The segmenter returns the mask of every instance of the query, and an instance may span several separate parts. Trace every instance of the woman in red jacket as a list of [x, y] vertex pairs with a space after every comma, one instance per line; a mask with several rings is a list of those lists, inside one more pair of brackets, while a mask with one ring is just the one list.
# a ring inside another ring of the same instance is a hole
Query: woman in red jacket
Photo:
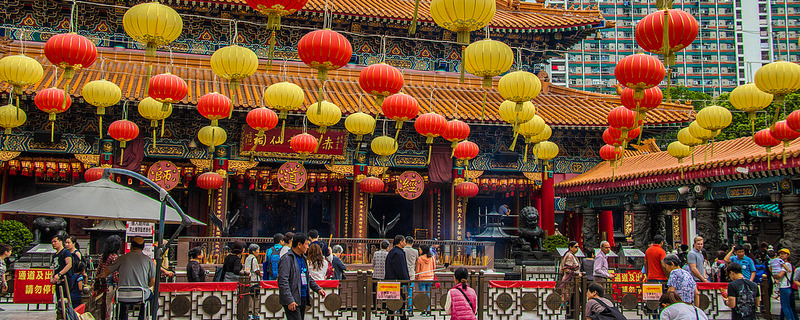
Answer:
[[477, 320], [477, 295], [474, 289], [470, 288], [467, 284], [468, 273], [466, 269], [462, 267], [455, 270], [454, 275], [456, 283], [455, 287], [449, 290], [446, 300], [445, 309], [446, 313], [450, 315], [452, 320]]

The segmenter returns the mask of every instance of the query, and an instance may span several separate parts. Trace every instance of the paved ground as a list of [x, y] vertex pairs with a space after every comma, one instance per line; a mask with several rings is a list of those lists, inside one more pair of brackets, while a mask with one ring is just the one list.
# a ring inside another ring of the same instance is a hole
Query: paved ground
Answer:
[[52, 304], [47, 312], [44, 309], [44, 304], [39, 306], [43, 309], [40, 311], [33, 310], [37, 305], [31, 305], [32, 311], [27, 310], [28, 305], [24, 304], [0, 304], [0, 308], [5, 309], [5, 311], [0, 311], [0, 320], [50, 320], [55, 319], [55, 313]]

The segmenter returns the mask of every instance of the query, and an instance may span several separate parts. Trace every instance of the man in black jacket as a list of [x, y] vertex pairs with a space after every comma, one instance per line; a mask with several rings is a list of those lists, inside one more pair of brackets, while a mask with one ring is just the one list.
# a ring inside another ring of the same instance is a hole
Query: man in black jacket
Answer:
[[[406, 245], [405, 237], [401, 235], [397, 235], [394, 239], [393, 243], [394, 247], [389, 252], [386, 258], [385, 271], [385, 281], [394, 280], [410, 280], [407, 266], [405, 253], [403, 249]], [[407, 288], [405, 283], [401, 291], [402, 296], [406, 295]], [[400, 319], [407, 319], [404, 314]], [[403, 301], [407, 300], [404, 296]], [[402, 309], [397, 312], [403, 312]], [[392, 319], [391, 315], [388, 319]]]
[[385, 280], [410, 280], [407, 266], [405, 253], [403, 249], [406, 245], [405, 238], [401, 235], [397, 235], [394, 239], [393, 243], [394, 247], [389, 252], [386, 258], [385, 271]]
[[292, 248], [285, 255], [280, 258], [279, 262], [277, 283], [279, 287], [279, 300], [281, 305], [283, 305], [287, 320], [302, 320], [306, 310], [306, 306], [310, 304], [310, 296], [311, 292], [316, 292], [322, 297], [326, 296], [325, 292], [308, 274], [308, 264], [305, 255], [310, 243], [310, 242], [304, 233], [296, 233], [292, 239]]

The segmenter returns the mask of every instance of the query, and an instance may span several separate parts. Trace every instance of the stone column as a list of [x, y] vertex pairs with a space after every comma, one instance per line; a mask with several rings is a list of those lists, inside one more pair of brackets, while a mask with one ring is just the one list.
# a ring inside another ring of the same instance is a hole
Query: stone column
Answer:
[[[651, 219], [650, 223], [651, 227], [650, 238], [648, 238], [646, 242], [649, 242], [656, 235], [660, 235], [666, 238], [666, 230], [664, 210], [656, 208], [651, 211]], [[665, 243], [668, 243], [665, 239]]]
[[783, 228], [781, 241], [781, 245], [788, 248], [792, 253], [790, 260], [794, 266], [800, 263], [800, 196], [793, 194], [783, 195], [781, 200], [782, 208], [781, 216]]
[[651, 228], [650, 213], [650, 209], [646, 205], [640, 204], [635, 204], [633, 207], [634, 216], [632, 237], [634, 241], [634, 247], [638, 248], [641, 250], [646, 250], [649, 243], [652, 237], [650, 233]]
[[584, 248], [599, 248], [600, 243], [598, 229], [598, 214], [594, 209], [590, 208], [586, 208], [582, 211], [584, 221], [582, 230], [583, 234], [584, 244]]
[[[716, 202], [707, 200], [698, 200], [696, 204], [696, 215], [697, 235], [704, 238], [704, 247], [707, 252], [717, 252], [721, 245], [721, 241], [719, 227], [718, 205]], [[693, 239], [689, 239], [688, 245], [692, 248]]]

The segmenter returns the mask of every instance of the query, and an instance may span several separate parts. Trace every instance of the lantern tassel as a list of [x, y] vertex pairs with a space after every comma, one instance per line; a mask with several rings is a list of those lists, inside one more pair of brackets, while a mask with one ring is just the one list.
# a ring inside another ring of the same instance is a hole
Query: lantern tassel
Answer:
[[[152, 76], [152, 63], [150, 63], [149, 65], [148, 63], [147, 75], [147, 79], [146, 77], [145, 84], [144, 95], [145, 97], [149, 97], [149, 83], [150, 79]], [[153, 55], [155, 52], [155, 48], [153, 48]]]
[[318, 142], [314, 151], [314, 153], [318, 153], [317, 152], [324, 139], [324, 131], [322, 131], [321, 134], [319, 141], [319, 144]]
[[[460, 76], [459, 81], [460, 83], [464, 83], [465, 81], [465, 73], [464, 62], [464, 58], [466, 47], [467, 46], [462, 45], [461, 61], [460, 72]], [[469, 36], [468, 32], [467, 34], [467, 38]], [[460, 33], [462, 32], [459, 32], [459, 36], [460, 38]]]
[[394, 138], [396, 142], [399, 136], [400, 130], [398, 130], [400, 129], [396, 130], [396, 133], [394, 137]]
[[[767, 160], [768, 166], [768, 170], [771, 170], [771, 155], [772, 154], [767, 154]], [[769, 148], [766, 149], [768, 149], [767, 152], [769, 153]]]
[[212, 191], [210, 188], [208, 191], [208, 206], [211, 207], [212, 203]]
[[786, 148], [789, 143], [788, 141], [786, 142], [784, 142], [782, 153], [782, 162], [785, 166], [787, 162], [786, 159]]
[[416, 31], [416, 28], [418, 16], [419, 6], [420, 0], [416, 0], [415, 2], [414, 11], [411, 24], [409, 28], [409, 35], [414, 35]]
[[755, 117], [756, 116], [755, 112], [748, 112], [748, 116], [751, 126], [751, 135], [755, 135], [754, 127]]
[[285, 128], [285, 124], [286, 120], [284, 119], [282, 123], [281, 130], [280, 140], [280, 144], [283, 144], [284, 140]]
[[98, 124], [99, 122], [99, 138], [102, 139], [103, 137], [103, 116], [101, 115], [97, 117], [99, 118]]
[[321, 113], [321, 108], [323, 96], [323, 90], [324, 86], [322, 85], [321, 85], [318, 91], [318, 97], [317, 110], [317, 114], [320, 115]]
[[153, 127], [153, 150], [155, 151], [156, 147], [157, 149], [156, 141], [157, 131], [157, 127]]
[[523, 163], [526, 163], [527, 161], [528, 147], [528, 143], [527, 145], [526, 143], [525, 148], [523, 159]]
[[512, 143], [510, 147], [509, 148], [510, 151], [514, 151], [517, 142], [518, 136], [518, 130], [515, 129], [514, 132], [514, 138]]
[[[272, 29], [271, 35], [269, 41], [269, 45], [268, 58], [266, 63], [267, 67], [267, 70], [271, 69], [273, 58], [274, 60], [274, 54], [276, 42], [276, 31]], [[273, 20], [272, 15], [270, 15], [270, 20]], [[278, 19], [280, 19], [280, 16], [278, 16]]]
[[[52, 119], [51, 121], [51, 139], [51, 143], [55, 142], [54, 141], [54, 133], [55, 123]], [[54, 114], [51, 114], [51, 117], [54, 118]]]
[[160, 136], [162, 137], [164, 136], [165, 120], [166, 119], [162, 119], [161, 122], [161, 127]]
[[484, 89], [482, 100], [482, 104], [481, 121], [483, 122], [485, 118], [485, 114], [487, 95], [487, 93]]
[[429, 148], [428, 149], [428, 153], [426, 163], [426, 165], [430, 164], [431, 150], [432, 149], [431, 144], [428, 144]]

